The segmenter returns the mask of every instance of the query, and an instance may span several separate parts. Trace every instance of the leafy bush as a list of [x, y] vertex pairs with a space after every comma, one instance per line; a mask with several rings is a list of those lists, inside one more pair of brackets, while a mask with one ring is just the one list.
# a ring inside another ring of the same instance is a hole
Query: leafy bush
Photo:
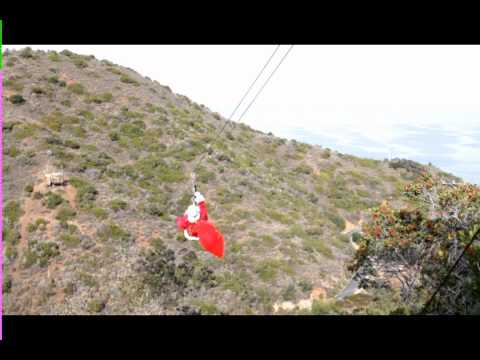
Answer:
[[98, 192], [94, 186], [90, 184], [86, 181], [80, 178], [76, 177], [72, 177], [69, 181], [77, 190], [76, 199], [77, 203], [82, 207], [88, 207], [92, 206], [98, 194]]
[[70, 58], [75, 56], [75, 54], [70, 51], [65, 49], [66, 50], [64, 50], [59, 53], [67, 57], [71, 57]]
[[294, 172], [297, 173], [301, 174], [310, 175], [313, 173], [313, 169], [311, 167], [304, 163], [302, 163], [294, 169]]
[[25, 103], [27, 101], [22, 97], [24, 96], [17, 94], [15, 94], [9, 97], [9, 101], [13, 104], [20, 105]]
[[141, 127], [137, 125], [130, 123], [126, 124], [123, 124], [120, 129], [120, 134], [129, 138], [136, 137], [142, 137], [144, 134], [144, 129]]
[[51, 61], [56, 62], [60, 62], [61, 60], [59, 54], [55, 51], [50, 51], [48, 55], [48, 59]]
[[34, 223], [30, 223], [27, 228], [27, 229], [31, 234], [39, 229], [41, 231], [45, 231], [46, 227], [46, 226], [48, 223], [49, 222], [42, 218], [38, 218]]
[[74, 118], [65, 116], [59, 111], [55, 111], [43, 117], [39, 120], [43, 123], [50, 129], [54, 131], [59, 132], [61, 131], [64, 125], [74, 122]]
[[125, 242], [131, 242], [133, 239], [132, 235], [127, 231], [122, 228], [116, 224], [110, 223], [111, 224], [103, 225], [97, 232], [98, 239], [102, 241], [115, 240]]
[[4, 294], [10, 293], [12, 285], [12, 280], [10, 275], [6, 274], [5, 273], [3, 281], [3, 285], [2, 290]]
[[34, 86], [33, 88], [32, 86], [32, 92], [35, 94], [39, 95], [46, 94], [46, 90], [43, 88], [38, 86]]
[[93, 207], [89, 209], [89, 212], [94, 215], [97, 219], [102, 220], [104, 220], [108, 218], [108, 213], [105, 209], [97, 207]]
[[344, 314], [344, 312], [339, 304], [332, 300], [323, 301], [321, 300], [314, 300], [313, 302], [311, 311], [312, 315], [339, 315]]
[[[480, 303], [480, 246], [474, 241], [480, 237], [480, 187], [466, 183], [451, 183], [424, 173], [418, 181], [407, 186], [404, 194], [417, 207], [395, 210], [385, 203], [373, 209], [370, 222], [364, 225], [361, 239], [354, 259], [350, 267], [351, 271], [361, 271], [369, 286], [376, 286], [386, 282], [380, 274], [386, 267], [390, 275], [401, 279], [401, 302], [415, 313], [418, 308], [418, 304], [423, 302], [443, 283], [436, 297], [427, 312], [446, 314], [462, 314], [474, 312]], [[444, 282], [447, 272], [456, 264], [448, 281]], [[459, 258], [465, 249], [465, 256]], [[466, 245], [473, 243], [467, 250]]]
[[285, 301], [292, 301], [295, 299], [296, 293], [295, 285], [294, 284], [290, 284], [282, 293], [282, 296]]
[[74, 65], [77, 67], [82, 69], [88, 67], [88, 64], [84, 59], [77, 57], [73, 60]]
[[74, 93], [78, 95], [81, 95], [86, 93], [86, 89], [85, 88], [82, 84], [78, 83], [75, 83], [68, 85], [67, 89]]
[[26, 47], [26, 48], [20, 51], [19, 56], [23, 58], [30, 59], [36, 58], [35, 57], [33, 50], [29, 47]]
[[294, 273], [292, 268], [288, 264], [283, 261], [279, 260], [264, 260], [259, 263], [255, 271], [258, 275], [260, 279], [266, 282], [271, 282], [275, 280], [279, 272], [283, 272], [289, 275], [291, 275]]
[[127, 209], [128, 205], [128, 203], [124, 201], [119, 199], [116, 199], [110, 202], [110, 208], [116, 212], [120, 211], [118, 210], [123, 210]]
[[70, 234], [62, 234], [60, 237], [60, 239], [66, 246], [71, 247], [76, 247], [81, 243], [81, 239], [76, 235]]
[[55, 218], [60, 221], [63, 222], [70, 220], [76, 216], [76, 211], [69, 206], [67, 205], [63, 205], [59, 210]]
[[45, 194], [45, 196], [43, 200], [43, 205], [50, 209], [54, 209], [55, 208], [63, 202], [64, 200], [61, 195], [58, 194], [50, 191]]
[[333, 223], [338, 229], [338, 230], [342, 231], [345, 229], [346, 223], [344, 218], [339, 215], [332, 212], [327, 211], [325, 214], [325, 215], [329, 221]]
[[209, 171], [204, 167], [200, 166], [197, 170], [197, 178], [200, 183], [205, 184], [206, 184], [216, 179], [216, 174], [213, 172]]
[[139, 86], [140, 85], [139, 82], [126, 75], [122, 75], [120, 79], [123, 83], [131, 84], [135, 86]]
[[304, 239], [303, 240], [304, 249], [311, 252], [315, 251], [327, 257], [328, 258], [333, 258], [333, 253], [331, 249], [328, 245], [325, 244], [324, 239], [318, 238], [310, 238], [308, 237]]
[[88, 96], [86, 100], [88, 102], [92, 102], [98, 104], [105, 103], [103, 102], [108, 102], [112, 101], [113, 97], [114, 96], [110, 93], [106, 92], [101, 94], [93, 95]]
[[51, 242], [38, 242], [34, 241], [29, 244], [28, 248], [25, 252], [24, 266], [27, 268], [37, 263], [41, 267], [46, 267], [49, 263], [51, 259], [55, 257], [60, 255], [60, 252], [58, 244]]
[[87, 310], [91, 313], [99, 313], [103, 311], [106, 305], [106, 300], [104, 299], [93, 299], [89, 301], [87, 305]]
[[29, 184], [25, 186], [24, 190], [27, 194], [31, 195], [34, 189], [34, 188], [32, 184]]
[[301, 280], [298, 284], [298, 285], [303, 292], [309, 292], [313, 290], [313, 284], [307, 280]]
[[4, 220], [7, 220], [8, 224], [12, 225], [16, 223], [24, 213], [19, 202], [17, 201], [9, 201], [5, 206], [4, 204], [3, 212], [3, 216]]

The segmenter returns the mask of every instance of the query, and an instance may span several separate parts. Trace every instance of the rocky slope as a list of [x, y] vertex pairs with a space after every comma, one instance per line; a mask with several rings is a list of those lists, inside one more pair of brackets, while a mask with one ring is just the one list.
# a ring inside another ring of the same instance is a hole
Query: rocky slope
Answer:
[[[282, 300], [297, 303], [316, 294], [331, 298], [346, 283], [349, 276], [344, 265], [354, 252], [349, 235], [371, 207], [386, 199], [397, 204], [403, 186], [424, 170], [436, 172], [440, 170], [406, 161], [378, 161], [354, 157], [324, 148], [286, 140], [254, 130], [243, 124], [230, 122], [222, 135], [216, 139], [215, 133], [227, 120], [207, 108], [128, 68], [69, 52], [37, 52], [26, 50], [5, 52], [3, 149], [4, 223], [5, 258], [4, 309], [7, 314], [271, 314]], [[190, 172], [204, 152], [209, 152], [197, 173], [200, 189], [206, 196], [211, 218], [226, 236], [226, 258], [222, 262], [200, 250], [198, 244], [186, 243], [175, 227], [175, 216], [181, 214], [191, 200]], [[47, 188], [44, 172], [64, 169], [68, 180], [65, 186]]]

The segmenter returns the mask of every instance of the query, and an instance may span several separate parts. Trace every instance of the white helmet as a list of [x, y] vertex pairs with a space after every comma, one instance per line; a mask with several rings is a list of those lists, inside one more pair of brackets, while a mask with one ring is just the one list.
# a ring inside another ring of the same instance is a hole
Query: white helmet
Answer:
[[187, 216], [187, 218], [190, 223], [194, 223], [198, 221], [200, 218], [200, 210], [198, 206], [191, 204], [187, 209], [185, 213]]

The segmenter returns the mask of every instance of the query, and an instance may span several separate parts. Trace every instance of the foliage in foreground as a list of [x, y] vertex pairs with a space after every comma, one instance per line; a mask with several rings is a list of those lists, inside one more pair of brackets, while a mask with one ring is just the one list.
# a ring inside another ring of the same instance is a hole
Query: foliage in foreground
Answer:
[[426, 312], [448, 314], [465, 314], [478, 312], [480, 301], [480, 187], [471, 184], [450, 182], [424, 174], [418, 182], [408, 185], [405, 190], [405, 195], [414, 201], [415, 207], [398, 210], [392, 209], [386, 202], [377, 208], [372, 209], [371, 221], [364, 226], [359, 248], [350, 269], [364, 274], [364, 286], [380, 287], [385, 285], [385, 278], [396, 278], [400, 283], [402, 301], [411, 308], [416, 308], [416, 304], [423, 304], [434, 292], [470, 241], [474, 241], [435, 298]]

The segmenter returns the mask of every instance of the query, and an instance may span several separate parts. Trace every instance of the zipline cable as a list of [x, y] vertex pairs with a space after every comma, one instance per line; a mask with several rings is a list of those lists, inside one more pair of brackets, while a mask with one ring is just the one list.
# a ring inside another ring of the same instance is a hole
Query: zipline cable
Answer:
[[[240, 121], [245, 114], [259, 95], [277, 70], [293, 47], [295, 45], [291, 45], [287, 52], [285, 54], [257, 93], [237, 121]], [[279, 50], [280, 45], [278, 45], [264, 66], [239, 103], [236, 107], [229, 119], [233, 116], [254, 85], [270, 62], [275, 54]], [[205, 157], [207, 153], [206, 151], [199, 160], [191, 173], [194, 175], [196, 170], [199, 166]], [[220, 135], [224, 130], [229, 123], [227, 120], [215, 137], [214, 142], [218, 140]], [[193, 179], [194, 184], [194, 188], [196, 187], [195, 183], [195, 179]]]
[[280, 45], [277, 45], [277, 46], [257, 76], [244, 95], [233, 111], [231, 115], [227, 118], [230, 120], [234, 115], [249, 93], [266, 68], [280, 47]]
[[260, 89], [241, 115], [237, 121], [239, 122], [254, 102], [275, 73], [294, 46], [295, 45], [291, 45], [287, 52], [284, 55], [271, 74]]

